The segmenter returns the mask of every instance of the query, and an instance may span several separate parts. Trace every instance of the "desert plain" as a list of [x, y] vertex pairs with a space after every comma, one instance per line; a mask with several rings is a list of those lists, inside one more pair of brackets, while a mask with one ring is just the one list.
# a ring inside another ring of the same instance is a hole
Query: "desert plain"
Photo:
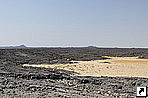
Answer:
[[143, 77], [148, 78], [148, 59], [140, 59], [137, 57], [108, 57], [105, 56], [105, 57], [110, 59], [105, 60], [100, 60], [82, 61], [73, 61], [71, 62], [76, 62], [78, 63], [70, 64], [56, 64], [48, 65], [44, 64], [38, 65], [30, 65], [24, 64], [23, 66], [41, 67], [46, 68], [62, 69], [70, 71], [73, 71], [77, 73], [76, 75], [83, 76], [102, 76], [123, 77]]
[[148, 75], [147, 71], [148, 67], [148, 49], [123, 48], [99, 48], [95, 49], [89, 48], [71, 48], [57, 49], [59, 48], [53, 49], [0, 49], [0, 97], [3, 98], [63, 98], [132, 98], [136, 96], [136, 86], [148, 86]]

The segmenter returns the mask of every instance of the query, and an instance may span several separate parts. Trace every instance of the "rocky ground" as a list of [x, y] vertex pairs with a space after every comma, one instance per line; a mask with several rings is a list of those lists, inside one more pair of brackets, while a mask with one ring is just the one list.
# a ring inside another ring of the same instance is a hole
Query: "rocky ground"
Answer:
[[124, 98], [128, 97], [128, 98], [137, 96], [136, 95], [136, 87], [139, 86], [148, 86], [148, 78], [140, 78], [120, 77], [102, 77], [80, 76], [73, 76], [74, 72], [64, 70], [40, 68], [27, 67], [23, 67], [20, 65], [25, 64], [44, 64], [67, 63], [72, 63], [69, 61], [74, 60], [88, 60], [103, 59], [107, 59], [103, 57], [100, 57], [105, 55], [110, 56], [138, 56], [141, 58], [147, 58], [148, 54], [148, 50], [144, 49], [67, 49], [12, 49], [1, 49], [0, 52], [0, 97], [3, 98], [46, 98], [50, 97], [57, 98], [55, 97], [74, 98], [108, 98], [106, 97], [112, 98], [119, 97]]

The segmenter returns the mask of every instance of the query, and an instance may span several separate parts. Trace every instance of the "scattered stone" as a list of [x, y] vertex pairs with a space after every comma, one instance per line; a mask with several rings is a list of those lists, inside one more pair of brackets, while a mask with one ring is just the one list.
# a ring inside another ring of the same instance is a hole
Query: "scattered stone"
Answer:
[[[58, 97], [73, 98], [97, 98], [95, 97], [102, 98], [121, 98], [131, 98], [136, 96], [136, 87], [139, 86], [147, 86], [148, 84], [148, 79], [146, 78], [126, 77], [110, 77], [104, 76], [100, 77], [84, 76], [72, 76], [76, 73], [75, 72], [57, 69], [45, 68], [23, 67], [20, 65], [25, 63], [32, 64], [54, 64], [59, 63], [66, 64], [73, 60], [73, 63], [78, 63], [74, 61], [88, 60], [93, 60], [108, 59], [102, 57], [103, 55], [114, 56], [143, 56], [140, 58], [148, 58], [147, 53], [148, 55], [148, 51], [146, 48], [145, 50], [141, 49], [128, 50], [122, 49], [95, 49], [91, 50], [72, 49], [69, 50], [65, 49], [60, 50], [56, 49], [0, 49], [0, 97], [3, 98], [44, 98], [42, 97], [47, 98], [49, 97], [54, 98]], [[111, 62], [102, 62], [108, 64]]]

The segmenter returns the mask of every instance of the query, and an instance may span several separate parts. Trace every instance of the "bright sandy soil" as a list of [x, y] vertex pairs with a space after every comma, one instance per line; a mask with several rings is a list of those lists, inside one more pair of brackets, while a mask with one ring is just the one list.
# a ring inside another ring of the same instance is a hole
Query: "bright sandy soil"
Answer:
[[[148, 59], [139, 59], [136, 57], [110, 57], [111, 59], [106, 60], [102, 60], [86, 61], [78, 61], [78, 63], [70, 64], [63, 64], [43, 65], [28, 65], [26, 64], [22, 66], [25, 66], [42, 67], [49, 68], [63, 69], [77, 72], [79, 75], [96, 76], [115, 76], [138, 77], [143, 77], [148, 78]], [[105, 62], [110, 62], [108, 63], [103, 63]]]

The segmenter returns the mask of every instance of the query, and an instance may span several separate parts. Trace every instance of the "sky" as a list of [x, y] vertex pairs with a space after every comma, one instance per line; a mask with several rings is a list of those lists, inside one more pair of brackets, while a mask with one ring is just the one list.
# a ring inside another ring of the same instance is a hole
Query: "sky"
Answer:
[[23, 44], [29, 46], [90, 46], [95, 45], [93, 46], [114, 47], [148, 47], [148, 0], [0, 0], [0, 46], [21, 45]]

